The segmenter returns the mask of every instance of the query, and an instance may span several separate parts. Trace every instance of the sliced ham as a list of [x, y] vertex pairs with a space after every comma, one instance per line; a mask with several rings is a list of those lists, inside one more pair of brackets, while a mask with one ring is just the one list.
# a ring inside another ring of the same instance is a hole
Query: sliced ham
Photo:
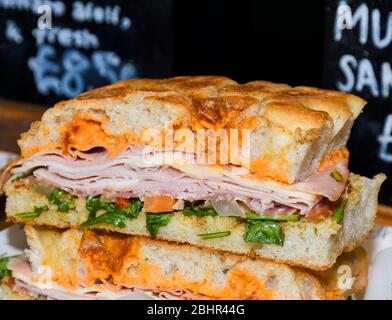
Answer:
[[[188, 153], [155, 151], [150, 148], [134, 148], [126, 151], [113, 158], [108, 158], [105, 151], [99, 150], [87, 153], [76, 152], [72, 157], [67, 157], [57, 152], [45, 153], [39, 153], [29, 158], [21, 160], [14, 165], [11, 178], [31, 172], [38, 179], [78, 196], [94, 196], [104, 194], [109, 196], [126, 198], [165, 195], [177, 199], [189, 201], [202, 200], [218, 200], [233, 199], [243, 201], [254, 211], [265, 214], [276, 208], [280, 208], [281, 212], [290, 214], [294, 211], [299, 210], [304, 214], [315, 206], [321, 199], [326, 198], [332, 201], [338, 200], [345, 188], [348, 175], [347, 160], [342, 160], [333, 166], [309, 176], [306, 180], [289, 185], [269, 180], [263, 180], [255, 179], [248, 175], [240, 174], [241, 170], [227, 166], [203, 166], [192, 163], [194, 155]], [[330, 174], [336, 170], [342, 181], [336, 181]]]
[[[316, 193], [325, 197], [332, 201], [338, 200], [345, 187], [347, 179], [349, 173], [347, 160], [343, 160], [330, 167], [325, 169], [321, 171], [317, 174], [312, 175], [302, 182], [296, 183], [294, 187], [298, 190], [311, 193]], [[333, 172], [337, 172], [337, 174], [341, 177], [341, 181], [337, 181], [332, 176]]]

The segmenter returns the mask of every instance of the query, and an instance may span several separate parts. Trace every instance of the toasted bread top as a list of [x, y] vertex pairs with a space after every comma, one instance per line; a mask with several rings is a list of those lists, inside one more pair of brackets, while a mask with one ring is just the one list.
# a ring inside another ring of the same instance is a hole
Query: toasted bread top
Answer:
[[190, 129], [192, 133], [200, 129], [251, 129], [251, 159], [270, 164], [269, 170], [274, 169], [279, 175], [273, 173], [269, 176], [290, 183], [299, 178], [303, 178], [300, 173], [309, 174], [328, 153], [344, 147], [354, 120], [358, 116], [366, 102], [361, 98], [346, 93], [307, 87], [296, 87], [264, 81], [254, 81], [244, 84], [240, 84], [226, 77], [212, 76], [183, 76], [163, 80], [143, 79], [135, 79], [122, 81], [84, 93], [73, 99], [59, 102], [52, 108], [46, 111], [40, 122], [34, 123], [29, 131], [23, 134], [18, 142], [23, 156], [27, 157], [37, 152], [58, 149], [65, 151], [72, 149], [83, 151], [98, 147], [105, 147], [113, 157], [132, 143], [143, 143], [143, 135], [149, 128], [161, 132], [170, 126], [175, 129]]

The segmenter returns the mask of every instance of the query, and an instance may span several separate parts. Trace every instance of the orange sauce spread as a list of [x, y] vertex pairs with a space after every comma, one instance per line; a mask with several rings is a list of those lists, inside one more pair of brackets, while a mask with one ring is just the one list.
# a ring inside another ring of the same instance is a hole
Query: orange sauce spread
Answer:
[[[272, 161], [269, 157], [262, 156], [250, 162], [250, 174], [246, 177], [256, 179], [261, 179], [261, 180], [270, 178], [271, 179], [277, 180], [283, 183], [287, 183], [287, 176], [289, 172], [288, 161], [284, 158], [280, 158], [282, 159]], [[348, 159], [349, 155], [349, 151], [345, 148], [341, 150], [335, 150], [325, 155], [321, 161], [317, 170], [322, 170], [327, 168], [331, 166], [344, 159]], [[274, 167], [271, 167], [270, 163], [274, 163]]]
[[321, 170], [329, 167], [344, 159], [348, 159], [349, 155], [349, 152], [347, 148], [345, 148], [341, 150], [336, 150], [329, 153], [324, 157], [320, 163], [319, 168], [317, 169]]
[[[271, 161], [269, 157], [262, 156], [250, 162], [250, 174], [247, 176], [250, 178], [263, 180], [269, 178], [281, 181], [282, 182], [286, 182], [289, 169], [287, 165], [287, 161], [285, 158], [281, 158], [275, 161]], [[274, 163], [274, 167], [271, 166], [271, 163]]]
[[63, 147], [68, 153], [72, 148], [81, 151], [85, 151], [98, 146], [106, 148], [110, 156], [114, 156], [124, 150], [128, 145], [128, 139], [123, 136], [116, 136], [107, 134], [101, 125], [109, 120], [106, 116], [102, 122], [86, 114], [78, 113], [70, 123], [59, 131], [63, 131]]
[[[66, 268], [56, 258], [56, 254], [46, 253], [45, 263], [50, 266], [54, 273], [53, 280], [68, 288], [73, 288], [79, 285], [89, 286], [95, 284], [97, 280], [108, 282], [110, 287], [115, 288], [122, 285], [164, 289], [164, 290], [179, 289], [189, 290], [196, 295], [200, 295], [216, 299], [270, 299], [274, 296], [272, 290], [267, 290], [258, 277], [248, 271], [236, 267], [229, 271], [225, 283], [221, 285], [208, 280], [208, 275], [199, 279], [193, 279], [181, 272], [175, 271], [168, 273], [158, 264], [150, 260], [145, 259], [141, 250], [141, 241], [155, 244], [156, 240], [139, 237], [131, 237], [118, 234], [103, 234], [91, 231], [85, 231], [79, 243], [79, 251], [78, 261], [68, 264]], [[190, 246], [182, 245], [178, 250], [189, 250]], [[84, 267], [85, 273], [78, 272], [81, 262]]]
[[326, 292], [326, 299], [329, 300], [334, 300], [341, 299], [345, 297], [341, 291], [339, 290], [331, 290]]
[[263, 283], [259, 280], [257, 276], [245, 270], [238, 268], [234, 268], [228, 276], [227, 282], [227, 286], [222, 290], [221, 295], [226, 298], [230, 299], [263, 300], [269, 300], [273, 298], [273, 294], [272, 290], [266, 289]]

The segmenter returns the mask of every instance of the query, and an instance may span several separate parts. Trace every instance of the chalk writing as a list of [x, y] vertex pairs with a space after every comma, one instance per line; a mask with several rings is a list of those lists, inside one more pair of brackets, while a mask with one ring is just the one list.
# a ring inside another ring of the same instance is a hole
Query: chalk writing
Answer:
[[11, 20], [8, 20], [6, 23], [6, 28], [5, 35], [8, 40], [19, 44], [23, 42], [23, 37], [21, 31], [21, 30], [15, 21]]
[[[342, 1], [336, 6], [333, 29], [333, 41], [343, 49], [341, 54], [337, 56], [338, 76], [335, 83], [337, 89], [348, 92], [352, 92], [376, 99], [390, 100], [392, 85], [392, 62], [386, 50], [392, 48], [392, 11], [385, 10], [390, 6], [383, 6], [381, 2], [365, 2], [351, 0], [353, 1]], [[375, 146], [379, 148], [377, 153], [380, 160], [388, 163], [392, 163], [392, 149], [390, 145], [392, 141], [392, 114], [387, 114], [374, 110], [379, 122], [383, 122], [383, 132], [374, 134], [382, 128], [381, 124], [376, 130], [374, 120], [366, 124], [366, 128], [372, 132]], [[375, 108], [370, 102], [368, 108]], [[384, 108], [389, 106], [389, 103], [384, 103]], [[378, 101], [377, 106], [383, 104]]]
[[38, 8], [41, 6], [46, 5], [50, 7], [52, 11], [53, 15], [59, 17], [64, 15], [66, 11], [66, 5], [61, 1], [39, 0], [0, 0], [0, 8], [4, 9], [13, 10], [24, 11], [32, 13], [36, 15], [40, 15]]
[[33, 72], [36, 85], [39, 92], [46, 95], [52, 93], [70, 98], [86, 90], [86, 84], [83, 76], [89, 70], [93, 69], [102, 78], [110, 82], [136, 77], [137, 73], [135, 66], [131, 63], [122, 63], [121, 59], [114, 51], [97, 51], [92, 53], [91, 57], [87, 56], [77, 49], [69, 49], [65, 50], [62, 56], [58, 57], [57, 53], [54, 47], [49, 45], [43, 45], [39, 47], [36, 57], [31, 57], [28, 61], [28, 66]]
[[80, 22], [93, 22], [99, 24], [105, 23], [111, 25], [116, 26], [120, 25], [123, 30], [131, 28], [131, 19], [125, 16], [121, 18], [121, 7], [117, 5], [111, 6], [112, 5], [101, 6], [97, 5], [92, 2], [85, 3], [81, 1], [75, 1], [72, 6], [72, 16], [75, 21]]
[[392, 162], [392, 152], [391, 148], [388, 148], [392, 142], [392, 114], [389, 114], [386, 118], [382, 135], [378, 135], [378, 140], [380, 144], [379, 157], [384, 161], [388, 162]]
[[87, 49], [94, 49], [99, 47], [100, 43], [98, 37], [87, 29], [83, 29], [73, 30], [69, 28], [60, 28], [56, 27], [49, 30], [43, 30], [36, 28], [32, 30], [32, 34], [35, 39], [37, 47], [45, 43], [52, 44], [58, 44], [64, 47], [73, 47]]
[[117, 81], [137, 77], [163, 77], [169, 74], [171, 67], [171, 20], [172, 0], [154, 0], [154, 5], [144, 0], [121, 1], [81, 0], [70, 1], [60, 0], [0, 0], [0, 62], [1, 66], [0, 83], [7, 83], [0, 91], [0, 95], [32, 102], [50, 105], [64, 98], [71, 98], [85, 91]]

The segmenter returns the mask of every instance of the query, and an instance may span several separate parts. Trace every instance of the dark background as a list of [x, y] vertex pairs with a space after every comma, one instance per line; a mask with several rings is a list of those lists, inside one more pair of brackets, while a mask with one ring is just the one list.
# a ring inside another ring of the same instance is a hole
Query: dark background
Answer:
[[[87, 29], [98, 35], [101, 43], [99, 50], [110, 50], [115, 52], [121, 57], [123, 62], [130, 61], [135, 64], [139, 72], [137, 76], [158, 78], [176, 75], [213, 74], [228, 76], [240, 82], [261, 79], [287, 83], [291, 85], [307, 84], [313, 86], [321, 86], [325, 27], [325, 1], [319, 0], [294, 1], [290, 0], [242, 0], [238, 1], [216, 0], [150, 0], [114, 1], [95, 0], [90, 2], [100, 5], [116, 4], [121, 6], [122, 12], [132, 18], [134, 24], [129, 31], [122, 31], [109, 25], [100, 25], [92, 23], [77, 23], [71, 19], [70, 14], [73, 2], [69, 0], [62, 0], [67, 7], [67, 15], [59, 17], [52, 15], [53, 27], [66, 27], [74, 29]], [[36, 27], [38, 16], [29, 11], [17, 10], [5, 10], [0, 8], [0, 96], [36, 103], [46, 106], [71, 97], [51, 92], [44, 94], [38, 92], [31, 68], [27, 67], [29, 58], [38, 57], [38, 51], [30, 31]], [[23, 43], [19, 44], [10, 41], [4, 37], [5, 22], [11, 19], [16, 21], [21, 29], [24, 37]], [[85, 81], [84, 91], [90, 87], [101, 86], [109, 82], [107, 78], [103, 78], [92, 68], [82, 74]], [[54, 62], [62, 69], [55, 77], [60, 78], [64, 73], [62, 55], [66, 49], [54, 43], [55, 55], [47, 59]], [[75, 48], [91, 61], [91, 55], [95, 50]], [[46, 76], [54, 73], [45, 71]]]
[[325, 1], [303, 1], [281, 0], [268, 1], [252, 0], [232, 1], [179, 0], [174, 1], [173, 74], [216, 74], [229, 76], [241, 82], [257, 79], [266, 79], [278, 82], [284, 82], [292, 85], [305, 84], [317, 86], [321, 86], [324, 39]]
[[[338, 0], [242, 0], [238, 1], [216, 0], [150, 0], [114, 1], [94, 0], [96, 4], [117, 3], [135, 20], [135, 28], [127, 33], [105, 26], [90, 24], [75, 25], [69, 17], [53, 18], [53, 25], [89, 28], [100, 35], [104, 50], [114, 50], [125, 60], [135, 61], [141, 71], [138, 76], [156, 78], [179, 75], [224, 75], [240, 82], [263, 79], [293, 85], [304, 85], [336, 89], [336, 81], [341, 75], [339, 68], [339, 58], [347, 52], [359, 58], [367, 57], [376, 65], [383, 61], [392, 60], [392, 49], [377, 51], [370, 46], [358, 47], [355, 32], [336, 45], [332, 39], [333, 23]], [[383, 129], [385, 116], [391, 112], [391, 98], [382, 100], [373, 99], [365, 92], [355, 92], [370, 102], [355, 125], [348, 146], [351, 152], [350, 169], [363, 175], [371, 176], [381, 171], [392, 174], [392, 163], [381, 161], [378, 156], [379, 144], [377, 138]], [[26, 60], [38, 51], [31, 39], [14, 50], [2, 42], [0, 33], [0, 96], [47, 106], [67, 97], [51, 94], [45, 96], [37, 92], [31, 70], [26, 69]], [[354, 8], [365, 2], [370, 8], [382, 8], [383, 20], [392, 9], [392, 0], [346, 0]], [[15, 19], [28, 31], [38, 18], [27, 13], [16, 13]], [[392, 205], [392, 180], [384, 185], [380, 201]], [[105, 84], [106, 79], [100, 79], [91, 71], [86, 75], [86, 83], [96, 86]], [[10, 13], [0, 11], [0, 32], [2, 19], [7, 19]], [[6, 127], [16, 123], [5, 119]], [[23, 130], [17, 128], [18, 133], [26, 130], [27, 125], [23, 124]], [[63, 0], [69, 7], [72, 0]], [[60, 56], [63, 49], [56, 46]], [[91, 51], [82, 52], [90, 56]], [[32, 122], [28, 118], [25, 123]]]

